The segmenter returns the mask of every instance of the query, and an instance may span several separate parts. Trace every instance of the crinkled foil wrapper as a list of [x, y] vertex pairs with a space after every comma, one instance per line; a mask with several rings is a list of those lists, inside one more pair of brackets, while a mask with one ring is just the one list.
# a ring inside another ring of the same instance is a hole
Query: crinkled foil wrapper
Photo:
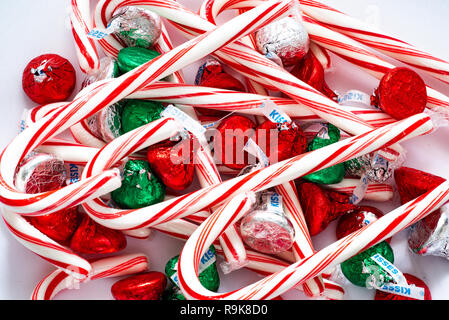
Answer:
[[[120, 119], [120, 115], [122, 108], [122, 103], [119, 102], [103, 109], [85, 120], [88, 127], [94, 136], [106, 142], [109, 142], [120, 136], [120, 128], [121, 130], [120, 122], [116, 119]], [[95, 82], [103, 80], [116, 78], [118, 75], [118, 67], [116, 61], [109, 57], [101, 58], [100, 65], [100, 70], [94, 74], [87, 76], [82, 85], [83, 89], [84, 88]]]
[[350, 175], [361, 176], [365, 174], [369, 181], [380, 183], [384, 183], [388, 181], [393, 175], [395, 169], [401, 166], [403, 162], [402, 158], [394, 162], [389, 162], [385, 160], [382, 156], [377, 153], [373, 153], [369, 154], [366, 154], [354, 159], [345, 162], [346, 173]]
[[286, 251], [292, 247], [295, 236], [295, 232], [293, 226], [282, 211], [276, 211], [269, 209], [268, 200], [273, 193], [269, 191], [265, 191], [257, 194], [257, 203], [255, 209], [243, 217], [240, 222], [240, 231], [242, 238], [247, 245], [257, 251], [269, 254], [274, 254]]
[[36, 193], [47, 191], [63, 185], [66, 180], [67, 174], [65, 165], [63, 161], [52, 155], [46, 154], [34, 154], [26, 158], [18, 170], [15, 177], [15, 185], [19, 191], [29, 193], [32, 189]]
[[413, 225], [410, 229], [408, 240], [409, 248], [415, 253], [421, 255], [426, 255], [443, 257], [449, 260], [449, 205], [445, 205], [435, 212]]
[[149, 10], [133, 6], [120, 8], [113, 17], [109, 24], [108, 28], [112, 28], [114, 30], [114, 34], [128, 47], [137, 47], [150, 48], [157, 42], [161, 34], [161, 27], [162, 29], [161, 18], [157, 14]]
[[115, 59], [109, 57], [105, 57], [100, 60], [100, 68], [96, 73], [88, 75], [85, 79], [82, 84], [82, 88], [84, 88], [96, 82], [101, 80], [110, 79], [114, 78], [118, 76], [118, 67]]
[[302, 23], [301, 18], [298, 14], [296, 14], [280, 19], [268, 25], [256, 32], [256, 44], [259, 52], [269, 57], [277, 57], [281, 60], [284, 67], [289, 67], [294, 65], [300, 61], [305, 56], [309, 50], [310, 42], [309, 36]]

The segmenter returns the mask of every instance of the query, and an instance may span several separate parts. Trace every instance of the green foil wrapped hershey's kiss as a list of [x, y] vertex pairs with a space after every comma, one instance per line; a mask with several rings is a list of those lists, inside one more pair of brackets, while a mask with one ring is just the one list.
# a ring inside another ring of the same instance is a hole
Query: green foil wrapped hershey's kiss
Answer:
[[121, 130], [122, 134], [126, 133], [144, 125], [154, 121], [161, 118], [161, 113], [164, 109], [164, 106], [160, 103], [155, 101], [139, 100], [130, 99], [126, 101], [121, 114]]
[[[345, 168], [343, 163], [341, 163], [331, 167], [323, 169], [319, 171], [310, 174], [303, 177], [303, 179], [316, 183], [323, 184], [333, 184], [341, 182], [343, 180], [345, 173]], [[340, 140], [340, 130], [332, 124], [328, 123], [324, 124], [322, 128], [312, 141], [308, 144], [308, 151], [316, 150], [327, 146], [337, 142]]]
[[118, 206], [123, 209], [135, 209], [145, 207], [163, 201], [165, 194], [165, 187], [158, 177], [152, 172], [149, 164], [147, 161], [139, 160], [130, 160], [125, 165], [121, 187], [111, 192], [111, 197]]
[[149, 49], [137, 47], [127, 47], [120, 50], [117, 60], [118, 60], [118, 66], [122, 74], [126, 73], [154, 59], [161, 54], [156, 51]]
[[379, 266], [375, 261], [370, 258], [376, 254], [379, 254], [387, 260], [394, 264], [394, 254], [392, 248], [385, 240], [376, 245], [341, 263], [341, 269], [345, 277], [353, 284], [362, 287], [370, 287], [369, 285], [373, 276], [376, 281], [376, 285], [380, 286], [387, 282], [391, 282], [392, 277]]
[[[199, 279], [202, 285], [209, 290], [217, 292], [220, 284], [220, 280], [216, 264], [216, 254], [214, 246], [210, 246], [201, 259], [198, 272], [199, 272]], [[165, 273], [170, 280], [175, 286], [175, 289], [179, 288], [177, 268], [179, 259], [179, 255], [174, 257], [168, 261], [165, 267]], [[171, 297], [179, 300], [180, 291], [174, 290]]]

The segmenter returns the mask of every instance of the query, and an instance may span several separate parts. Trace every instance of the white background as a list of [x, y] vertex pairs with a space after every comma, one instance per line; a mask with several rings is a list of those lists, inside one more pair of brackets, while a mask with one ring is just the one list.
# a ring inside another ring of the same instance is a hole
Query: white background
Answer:
[[[23, 69], [32, 58], [45, 53], [56, 53], [68, 58], [78, 70], [71, 32], [68, 27], [67, 10], [70, 0], [16, 0], [12, 1], [0, 0], [0, 37], [3, 43], [0, 53], [0, 95], [1, 99], [0, 110], [0, 147], [4, 148], [18, 132], [19, 120], [23, 109], [35, 106], [22, 92], [21, 83]], [[324, 0], [322, 1], [358, 18], [378, 23], [381, 28], [398, 37], [428, 51], [445, 60], [449, 60], [449, 46], [447, 37], [449, 1], [443, 0], [422, 1], [418, 0]], [[4, 224], [0, 222], [0, 299], [28, 299], [34, 287], [40, 279], [52, 271], [53, 267], [20, 245], [9, 233]], [[406, 243], [406, 233], [403, 232], [393, 238], [392, 244], [395, 252], [395, 264], [404, 272], [411, 273], [423, 279], [430, 288], [434, 299], [449, 299], [449, 262], [442, 258], [417, 256], [407, 251]], [[449, 134], [449, 130], [444, 128], [429, 136], [418, 138], [404, 144], [408, 151], [407, 165], [449, 178], [449, 140], [445, 137]], [[125, 252], [143, 252], [148, 255], [152, 270], [162, 271], [168, 259], [179, 253], [182, 247], [182, 242], [171, 239], [163, 235], [158, 234], [150, 241], [141, 241], [129, 239]], [[377, 85], [378, 81], [351, 66], [342, 60], [335, 58], [336, 72], [327, 75], [327, 81], [331, 88], [342, 91], [346, 89], [358, 89], [370, 93]], [[80, 290], [65, 291], [56, 297], [59, 299], [111, 299], [110, 287], [115, 280], [99, 280], [94, 282], [83, 284]], [[235, 289], [261, 279], [258, 275], [246, 270], [239, 270], [227, 276], [222, 275], [220, 291]], [[313, 239], [316, 249], [322, 248], [335, 240], [335, 222], [321, 235]], [[372, 299], [375, 292], [346, 285], [346, 299]], [[449, 87], [425, 77], [434, 87], [449, 96]], [[195, 11], [198, 7], [200, 0], [185, 0], [179, 1]], [[184, 69], [188, 79], [192, 81], [197, 65]], [[305, 298], [293, 290], [284, 295], [284, 298]], [[393, 208], [394, 204], [384, 204], [377, 206], [387, 212]], [[182, 38], [173, 35], [175, 42], [179, 44]], [[83, 77], [78, 73], [78, 87]]]

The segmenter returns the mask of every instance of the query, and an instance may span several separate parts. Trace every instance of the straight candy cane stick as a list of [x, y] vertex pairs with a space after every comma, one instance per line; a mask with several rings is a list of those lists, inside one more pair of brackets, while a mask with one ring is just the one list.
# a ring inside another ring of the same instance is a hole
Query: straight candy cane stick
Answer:
[[328, 27], [338, 32], [346, 35], [357, 41], [398, 60], [408, 64], [421, 70], [444, 82], [449, 84], [449, 62], [436, 57], [433, 55], [417, 48], [412, 45], [379, 30], [375, 27], [341, 12], [331, 7], [314, 0], [304, 0], [300, 2], [302, 10], [307, 14]]
[[92, 26], [91, 24], [90, 11], [90, 0], [71, 0], [71, 9], [70, 18], [75, 45], [76, 50], [79, 63], [82, 72], [89, 74], [98, 71], [100, 66], [100, 61], [94, 40], [87, 36]]
[[[381, 202], [384, 202], [392, 200], [394, 191], [392, 186], [387, 184], [375, 183], [370, 183], [364, 196], [365, 200]], [[347, 194], [352, 195], [354, 190], [360, 182], [360, 179], [352, 179], [346, 178], [341, 182], [337, 184], [327, 185], [323, 185], [323, 187], [331, 189], [335, 191]]]

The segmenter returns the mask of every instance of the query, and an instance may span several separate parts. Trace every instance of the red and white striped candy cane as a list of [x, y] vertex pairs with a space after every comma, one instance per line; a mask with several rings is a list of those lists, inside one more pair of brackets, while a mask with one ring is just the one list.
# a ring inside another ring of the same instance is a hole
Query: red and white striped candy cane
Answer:
[[2, 210], [3, 220], [11, 233], [23, 246], [57, 267], [63, 269], [60, 271], [67, 274], [71, 274], [74, 278], [81, 279], [85, 278], [91, 270], [91, 265], [83, 258], [79, 256], [69, 249], [61, 245], [49, 238], [34, 227], [23, 217], [7, 210]]
[[45, 277], [37, 284], [31, 295], [31, 300], [52, 300], [60, 291], [67, 289], [76, 288], [80, 283], [88, 281], [134, 274], [148, 270], [149, 265], [148, 258], [143, 254], [130, 254], [105, 258], [99, 260], [91, 262], [92, 268], [89, 277], [81, 280], [73, 278], [62, 270], [56, 270]]
[[[268, 99], [275, 103], [281, 111], [285, 113], [295, 120], [304, 121], [322, 121], [322, 119], [306, 107], [291, 99], [265, 96], [260, 94], [246, 93], [198, 86], [184, 85], [186, 84], [178, 85], [160, 82], [152, 84], [134, 93], [130, 96], [134, 99], [144, 99], [153, 100], [180, 105], [186, 104], [204, 108], [226, 111], [236, 111], [241, 113], [264, 116], [259, 106]], [[360, 118], [373, 127], [380, 127], [397, 121], [378, 109], [369, 109], [357, 107], [348, 106], [344, 107], [353, 114]]]
[[303, 11], [318, 21], [338, 32], [347, 35], [353, 39], [379, 51], [398, 60], [410, 65], [430, 74], [434, 77], [444, 82], [449, 84], [449, 62], [445, 61], [417, 48], [412, 45], [397, 38], [393, 37], [362, 21], [345, 14], [331, 7], [314, 0], [302, 0], [300, 3]]
[[332, 70], [332, 62], [329, 54], [326, 49], [320, 46], [315, 43], [311, 42], [310, 45], [310, 50], [322, 65], [324, 70], [328, 71]]
[[[189, 215], [218, 205], [237, 194], [249, 191], [258, 192], [328, 167], [375, 151], [386, 146], [421, 135], [429, 133], [433, 130], [433, 124], [429, 116], [424, 114], [419, 114], [401, 121], [372, 131], [362, 135], [344, 140], [317, 150], [312, 151], [269, 166], [239, 177], [174, 198], [174, 199], [136, 210], [120, 210], [107, 207], [101, 200], [97, 199], [83, 203], [83, 206], [91, 217], [99, 223], [113, 229], [123, 230], [149, 227]], [[87, 164], [83, 174], [83, 178], [102, 172], [121, 158], [127, 156], [129, 152], [133, 152], [145, 147], [145, 143], [139, 143], [138, 138], [142, 136], [150, 140], [155, 138], [145, 135], [150, 127], [161, 121], [171, 121], [168, 119], [156, 121], [116, 139], [107, 145]]]
[[[388, 184], [376, 183], [369, 183], [364, 198], [366, 200], [380, 202], [384, 202], [392, 200], [394, 191], [392, 186]], [[355, 188], [360, 183], [360, 179], [355, 179], [345, 178], [340, 183], [328, 185], [323, 185], [323, 187], [328, 188], [341, 193], [352, 195]]]
[[283, 16], [288, 10], [290, 6], [290, 0], [268, 2], [212, 31], [198, 37], [115, 79], [103, 82], [90, 91], [86, 90], [71, 103], [37, 122], [18, 135], [0, 156], [0, 201], [4, 206], [12, 211], [24, 214], [36, 215], [51, 213], [78, 204], [83, 201], [94, 198], [118, 188], [121, 184], [117, 170], [111, 170], [103, 173], [98, 177], [88, 179], [54, 191], [32, 196], [21, 193], [16, 190], [13, 183], [15, 169], [25, 156], [41, 144], [75, 124], [100, 110], [126, 97], [137, 89], [166, 76], [203, 57], [224, 45], [257, 29], [279, 17]]
[[88, 37], [87, 35], [90, 31], [91, 27], [90, 0], [71, 0], [71, 8], [70, 17], [73, 35], [80, 68], [81, 68], [82, 72], [89, 74], [98, 71], [100, 66], [100, 61], [94, 40]]
[[[375, 54], [363, 48], [359, 43], [340, 33], [334, 31], [321, 24], [314, 19], [304, 14], [303, 17], [303, 23], [309, 33], [311, 40], [348, 61], [356, 65], [380, 80], [385, 73], [396, 67]], [[442, 107], [447, 110], [449, 107], [449, 97], [448, 97], [428, 86], [427, 87], [427, 96], [428, 94], [427, 105], [429, 108]]]
[[178, 266], [178, 276], [181, 290], [187, 299], [208, 299], [253, 300], [270, 299], [282, 294], [296, 285], [319, 274], [324, 270], [335, 266], [385, 239], [390, 237], [423, 218], [430, 213], [449, 201], [449, 182], [444, 182], [439, 187], [385, 215], [376, 221], [330, 245], [309, 257], [244, 288], [226, 293], [215, 293], [204, 288], [198, 279], [197, 270], [201, 256], [222, 230], [223, 225], [237, 220], [242, 217], [229, 211], [216, 212], [203, 223], [192, 235], [187, 241], [180, 255]]

